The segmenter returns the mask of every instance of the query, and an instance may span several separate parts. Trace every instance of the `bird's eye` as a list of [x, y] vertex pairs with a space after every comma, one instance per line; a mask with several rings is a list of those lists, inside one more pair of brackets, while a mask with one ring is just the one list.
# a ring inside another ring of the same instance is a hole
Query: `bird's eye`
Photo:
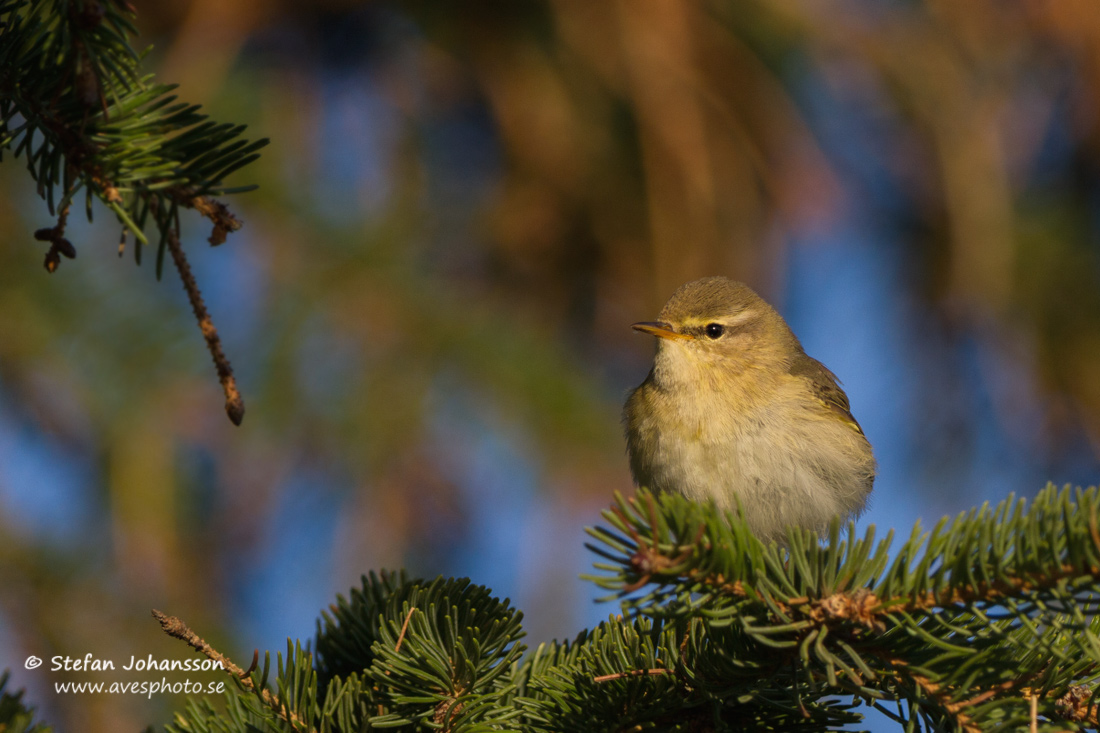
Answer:
[[718, 323], [711, 323], [706, 325], [705, 330], [707, 337], [714, 339], [720, 338], [723, 334], [725, 329], [723, 325]]

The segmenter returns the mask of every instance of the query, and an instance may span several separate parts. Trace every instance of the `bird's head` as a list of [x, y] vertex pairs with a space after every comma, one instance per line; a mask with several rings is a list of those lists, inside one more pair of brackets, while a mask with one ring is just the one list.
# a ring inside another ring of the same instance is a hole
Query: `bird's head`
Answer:
[[658, 351], [654, 372], [658, 382], [671, 383], [687, 381], [722, 382], [727, 375], [740, 374], [748, 378], [757, 373], [773, 373], [788, 366], [801, 349], [798, 341], [781, 316], [751, 289], [742, 283], [722, 277], [709, 277], [685, 284], [676, 291], [661, 311], [658, 321], [632, 324], [635, 330], [658, 337]]

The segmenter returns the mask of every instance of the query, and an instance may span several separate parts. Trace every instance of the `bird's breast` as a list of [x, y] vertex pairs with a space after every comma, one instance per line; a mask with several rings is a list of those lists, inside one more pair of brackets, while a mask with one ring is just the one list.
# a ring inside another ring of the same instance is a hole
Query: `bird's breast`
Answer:
[[661, 491], [678, 491], [698, 501], [713, 499], [723, 508], [732, 509], [740, 502], [753, 526], [763, 535], [772, 536], [785, 525], [820, 526], [835, 514], [859, 513], [869, 489], [874, 463], [865, 440], [841, 422], [830, 418], [797, 391], [778, 392], [770, 399], [747, 404], [724, 401], [720, 395], [663, 390], [646, 383], [628, 399], [626, 411], [627, 435], [632, 471], [637, 483]]

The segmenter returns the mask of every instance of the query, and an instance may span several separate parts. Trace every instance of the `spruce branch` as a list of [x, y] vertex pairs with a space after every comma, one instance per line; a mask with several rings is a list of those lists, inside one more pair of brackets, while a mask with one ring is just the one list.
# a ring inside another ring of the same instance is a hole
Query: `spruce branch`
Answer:
[[917, 528], [889, 562], [889, 538], [875, 545], [873, 527], [860, 539], [851, 527], [845, 540], [836, 525], [823, 546], [812, 533], [794, 533], [788, 550], [758, 542], [738, 517], [674, 496], [655, 497], [644, 492], [604, 513], [615, 529], [592, 529], [598, 555], [612, 562], [599, 564], [598, 584], [613, 590], [629, 613], [673, 623], [692, 618], [704, 619], [712, 631], [721, 628], [756, 659], [768, 648], [771, 661], [760, 666], [777, 674], [791, 663], [814, 694], [850, 692], [880, 700], [907, 700], [914, 711], [930, 723], [973, 731], [1009, 721], [1028, 722], [1033, 696], [1046, 718], [1065, 719], [1069, 689], [1094, 689], [1100, 664], [1100, 623], [1096, 614], [1100, 593], [1100, 536], [1097, 532], [1098, 492], [1048, 487], [1030, 504], [1012, 498], [939, 523], [929, 534]]
[[[491, 730], [513, 730], [520, 713], [509, 702], [517, 687], [511, 679], [524, 648], [516, 642], [522, 636], [519, 613], [505, 602], [492, 597], [488, 589], [463, 580], [408, 581], [402, 574], [372, 575], [363, 577], [363, 588], [353, 589], [350, 600], [340, 597], [319, 626], [315, 657], [289, 645], [285, 665], [280, 657], [275, 683], [279, 691], [275, 698], [290, 706], [250, 706], [242, 700], [256, 696], [232, 692], [227, 708], [237, 707], [240, 730], [274, 730], [272, 711], [291, 709], [323, 730], [367, 730], [393, 728], [448, 731], [452, 733], [479, 733]], [[210, 705], [190, 707], [169, 730], [182, 731], [237, 730], [216, 724], [219, 716]], [[268, 663], [252, 677], [256, 689], [266, 689]], [[179, 636], [208, 655], [207, 645], [188, 631]]]
[[0, 160], [5, 149], [24, 161], [51, 214], [58, 212], [55, 226], [37, 230], [34, 238], [51, 243], [45, 257], [46, 270], [55, 273], [62, 257], [75, 258], [76, 248], [63, 236], [72, 203], [83, 189], [87, 219], [92, 220], [92, 199], [98, 199], [113, 212], [121, 226], [120, 254], [128, 231], [135, 235], [134, 257], [139, 264], [149, 239], [144, 228], [150, 223], [158, 231], [157, 272], [158, 280], [166, 250], [170, 250], [213, 358], [225, 393], [228, 417], [238, 426], [243, 418], [243, 402], [213, 325], [179, 246], [179, 208], [194, 210], [211, 222], [210, 245], [220, 245], [242, 222], [215, 196], [246, 191], [254, 187], [228, 188], [223, 181], [233, 172], [257, 159], [266, 139], [250, 141], [241, 137], [246, 126], [213, 122], [194, 105], [177, 101], [172, 85], [154, 83], [151, 76], [140, 73], [141, 55], [132, 47], [134, 9], [122, 0], [0, 0]]
[[251, 676], [258, 660], [258, 649], [254, 655], [253, 663], [247, 671], [241, 668], [225, 655], [215, 649], [193, 631], [187, 624], [177, 617], [166, 614], [153, 608], [152, 614], [167, 634], [186, 643], [210, 659], [219, 663], [242, 688], [250, 692], [257, 692], [264, 703], [281, 718], [291, 725], [294, 730], [312, 733], [313, 728], [304, 721], [275, 694], [262, 685], [258, 688]]
[[[919, 526], [894, 548], [870, 529], [862, 537], [833, 525], [824, 541], [810, 533], [792, 534], [787, 549], [757, 541], [740, 517], [676, 496], [639, 493], [604, 512], [610, 526], [593, 529], [599, 584], [613, 591], [624, 612], [567, 642], [546, 642], [521, 659], [519, 612], [467, 580], [410, 580], [399, 574], [373, 575], [322, 614], [313, 656], [290, 646], [276, 673], [277, 698], [319, 730], [367, 730], [386, 727], [468, 733], [487, 731], [698, 731], [835, 729], [860, 722], [860, 705], [874, 707], [907, 730], [1078, 730], [1098, 727], [1096, 696], [1100, 675], [1100, 547], [1096, 530], [1100, 498], [1097, 491], [1046, 488], [1030, 501], [1012, 499], [945, 520], [926, 533]], [[277, 730], [290, 724], [244, 688], [228, 695], [229, 723], [209, 705], [190, 707], [169, 730], [192, 733]], [[266, 689], [270, 663], [252, 675], [258, 689]]]

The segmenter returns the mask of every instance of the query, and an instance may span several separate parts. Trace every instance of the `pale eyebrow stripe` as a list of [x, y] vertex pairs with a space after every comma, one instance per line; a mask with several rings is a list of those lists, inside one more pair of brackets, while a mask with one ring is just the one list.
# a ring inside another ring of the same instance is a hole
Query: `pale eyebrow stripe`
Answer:
[[735, 327], [743, 324], [758, 315], [758, 311], [754, 309], [750, 308], [738, 313], [730, 318], [724, 319], [715, 318], [703, 319], [693, 318], [685, 322], [685, 326], [693, 328], [701, 328], [710, 323], [717, 323], [731, 327]]
[[756, 311], [751, 309], [746, 309], [724, 323], [727, 325], [732, 326], [740, 325], [749, 320], [756, 315]]

